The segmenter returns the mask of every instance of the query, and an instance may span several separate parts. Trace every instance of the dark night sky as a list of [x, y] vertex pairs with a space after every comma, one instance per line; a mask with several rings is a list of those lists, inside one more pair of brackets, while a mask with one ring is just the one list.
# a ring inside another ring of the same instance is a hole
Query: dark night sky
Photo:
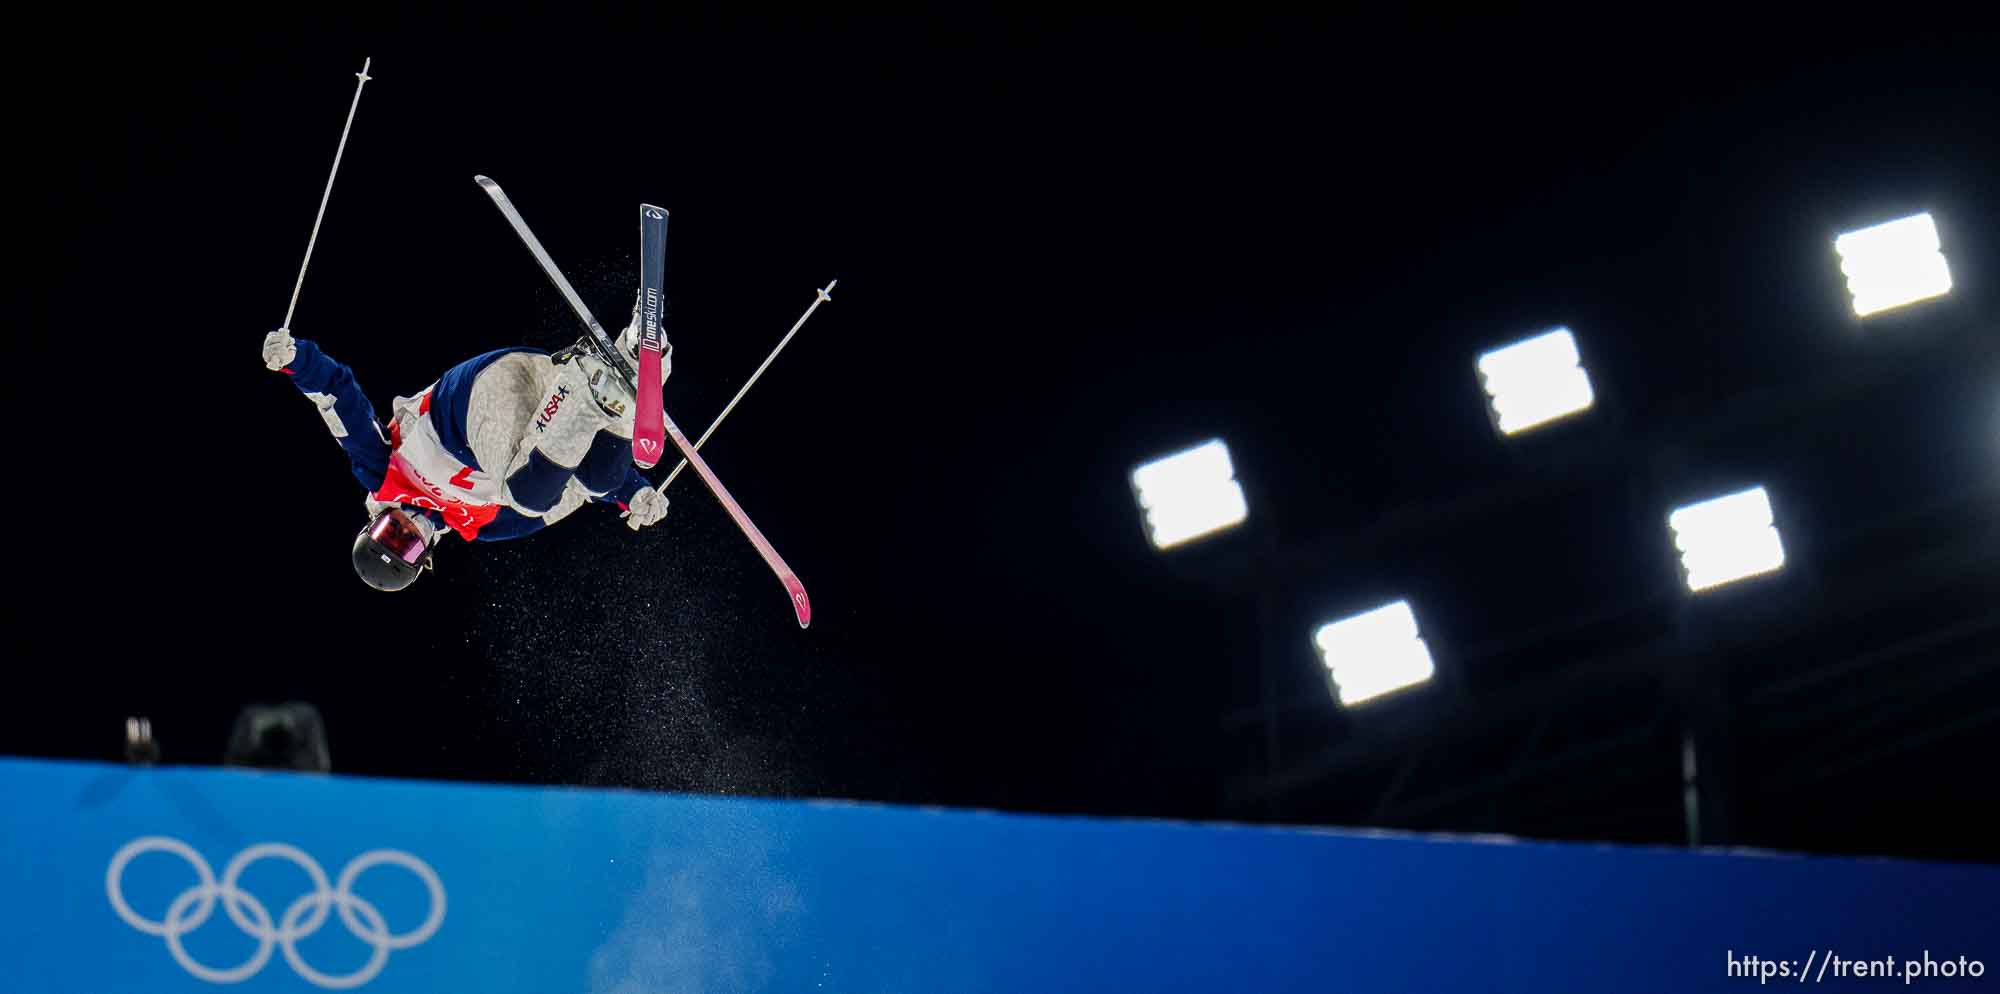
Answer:
[[[125, 714], [151, 715], [171, 761], [214, 762], [243, 702], [303, 698], [326, 713], [336, 769], [355, 773], [878, 799], [1025, 809], [1215, 817], [1245, 757], [1222, 729], [1263, 654], [1256, 598], [1233, 576], [1436, 502], [1542, 477], [1581, 452], [1641, 443], [1674, 452], [1665, 478], [1597, 483], [1520, 505], [1504, 533], [1420, 532], [1300, 570], [1270, 637], [1306, 673], [1308, 620], [1409, 594], [1442, 658], [1471, 644], [1518, 644], [1496, 664], [1537, 673], [1587, 650], [1533, 634], [1616, 601], [1656, 598], [1674, 582], [1658, 515], [1717, 480], [1789, 485], [1803, 528], [1851, 524], [1973, 487], [1989, 512], [1967, 538], [1991, 544], [2000, 440], [2000, 364], [1995, 353], [2000, 91], [1991, 26], [1924, 21], [1915, 29], [1480, 20], [1158, 21], [975, 19], [597, 21], [470, 15], [282, 28], [161, 21], [111, 39], [45, 37], [30, 124], [49, 137], [29, 209], [55, 223], [47, 323], [22, 334], [62, 341], [34, 447], [77, 496], [28, 546], [38, 579], [15, 619], [20, 687], [0, 751], [111, 758]], [[362, 56], [376, 60], [293, 326], [352, 366], [379, 409], [480, 350], [572, 341], [576, 324], [470, 177], [496, 177], [601, 318], [622, 320], [636, 275], [635, 204], [669, 207], [670, 414], [697, 435], [830, 277], [841, 286], [704, 451], [813, 593], [815, 626], [797, 631], [780, 588], [691, 473], [674, 485], [668, 522], [635, 538], [599, 507], [523, 543], [444, 547], [436, 576], [395, 597], [362, 588], [346, 562], [361, 498], [317, 416], [255, 351], [281, 317]], [[1925, 208], [1944, 223], [1959, 291], [1892, 338], [1855, 331], [1826, 240], [1836, 231]], [[1564, 322], [1578, 330], [1603, 404], [1542, 448], [1501, 446], [1486, 423], [1470, 362], [1479, 350]], [[1169, 558], [1147, 547], [1123, 476], [1134, 462], [1216, 436], [1229, 440], [1253, 505], [1246, 531]], [[1705, 413], [1796, 386], [1878, 375], [1888, 384], [1836, 420], [1771, 418], [1743, 436], [1682, 437]], [[1495, 668], [1453, 677], [1473, 695], [1515, 679]], [[1961, 591], [1938, 625], [1995, 610]], [[1854, 847], [1919, 852], [1887, 828]], [[1781, 822], [1755, 842], [1814, 845]], [[1893, 549], [1836, 568], [1896, 568]]]

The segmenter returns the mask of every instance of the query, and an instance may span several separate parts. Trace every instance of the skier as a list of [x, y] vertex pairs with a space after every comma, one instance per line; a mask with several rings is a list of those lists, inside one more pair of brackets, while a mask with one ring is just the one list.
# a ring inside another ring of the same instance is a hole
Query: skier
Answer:
[[[566, 517], [588, 501], [617, 503], [633, 531], [660, 522], [669, 501], [640, 474], [629, 458], [636, 402], [626, 384], [585, 341], [554, 355], [530, 348], [506, 348], [476, 356], [453, 367], [417, 396], [396, 398], [385, 428], [348, 368], [308, 340], [281, 329], [267, 334], [261, 354], [268, 369], [284, 372], [314, 405], [349, 458], [353, 475], [364, 487], [369, 518], [352, 545], [353, 565], [363, 581], [378, 590], [403, 590], [431, 567], [435, 545], [453, 531], [466, 540], [495, 541], [525, 536]], [[636, 305], [634, 321], [616, 343], [636, 363], [639, 336]], [[671, 370], [669, 346], [662, 354], [662, 378]]]

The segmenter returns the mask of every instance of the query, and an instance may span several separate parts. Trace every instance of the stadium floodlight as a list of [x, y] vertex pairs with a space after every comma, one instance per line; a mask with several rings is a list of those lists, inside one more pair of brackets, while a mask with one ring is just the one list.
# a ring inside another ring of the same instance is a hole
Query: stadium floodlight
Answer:
[[1766, 490], [1757, 487], [1679, 508], [1671, 513], [1668, 520], [1680, 552], [1687, 587], [1695, 593], [1754, 576], [1776, 571], [1784, 565], [1785, 555]]
[[1313, 636], [1342, 706], [1351, 706], [1428, 681], [1436, 672], [1428, 647], [1419, 634], [1413, 611], [1407, 601], [1398, 601], [1379, 608], [1321, 626]]
[[1595, 396], [1586, 371], [1582, 367], [1574, 338], [1568, 327], [1556, 329], [1481, 355], [1477, 362], [1495, 426], [1502, 433], [1510, 436], [1590, 408]]
[[1946, 294], [1953, 284], [1934, 221], [1926, 212], [1840, 235], [1834, 242], [1857, 316], [1862, 317]]
[[1243, 491], [1235, 479], [1227, 447], [1218, 439], [1142, 465], [1131, 473], [1131, 483], [1146, 520], [1153, 545], [1163, 550], [1238, 524], [1247, 518], [1247, 505]]

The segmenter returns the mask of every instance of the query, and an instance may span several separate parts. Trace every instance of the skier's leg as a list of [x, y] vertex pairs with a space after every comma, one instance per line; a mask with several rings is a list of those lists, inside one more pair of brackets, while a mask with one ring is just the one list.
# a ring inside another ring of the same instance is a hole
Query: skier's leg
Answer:
[[503, 472], [511, 465], [522, 442], [523, 432], [554, 386], [557, 369], [546, 356], [529, 352], [510, 354], [497, 359], [480, 372], [469, 393], [466, 414], [465, 437], [481, 469], [489, 473]]
[[[523, 352], [501, 357], [481, 372], [468, 397], [466, 436], [481, 467], [502, 467], [518, 471], [522, 445], [533, 443], [534, 425], [547, 398], [560, 395], [562, 370], [576, 366], [574, 361], [559, 365], [546, 356]], [[598, 430], [573, 473], [582, 486], [585, 496], [628, 502], [631, 491], [645, 484], [630, 465], [629, 439], [618, 436], [615, 425], [609, 430]], [[560, 480], [562, 466], [546, 470], [545, 490], [537, 491], [533, 480], [521, 480], [521, 489], [544, 494], [561, 488], [554, 504], [541, 513], [552, 514], [560, 507], [566, 513], [579, 503]], [[531, 460], [528, 464], [541, 467], [554, 465]]]
[[[600, 431], [616, 430], [617, 420], [591, 397], [590, 375], [605, 368], [591, 357], [580, 356], [556, 367], [554, 379], [544, 401], [522, 425], [520, 442], [504, 471], [505, 484], [514, 502], [530, 513], [547, 514], [564, 499], [566, 489]], [[626, 414], [626, 430], [629, 435], [630, 414]]]

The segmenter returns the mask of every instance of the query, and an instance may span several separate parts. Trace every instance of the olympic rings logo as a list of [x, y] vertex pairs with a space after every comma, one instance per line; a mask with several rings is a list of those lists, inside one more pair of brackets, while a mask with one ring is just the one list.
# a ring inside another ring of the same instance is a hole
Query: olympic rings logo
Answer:
[[[383, 970], [391, 950], [411, 948], [428, 940], [441, 926], [447, 906], [442, 883], [430, 866], [407, 852], [385, 849], [366, 851], [349, 862], [331, 886], [323, 869], [302, 850], [284, 843], [262, 843], [243, 850], [228, 863], [219, 884], [204, 857], [183, 841], [163, 836], [146, 836], [129, 841], [113, 856], [106, 873], [106, 890], [113, 909], [128, 924], [142, 933], [163, 937], [173, 958], [193, 976], [214, 983], [236, 983], [256, 975], [267, 963], [275, 946], [282, 948], [287, 963], [305, 980], [324, 989], [348, 989], [366, 984]], [[178, 855], [192, 867], [199, 881], [173, 898], [161, 920], [144, 919], [129, 906], [122, 891], [122, 874], [133, 859], [150, 851]], [[366, 870], [379, 865], [400, 866], [415, 875], [428, 891], [430, 912], [422, 924], [408, 933], [392, 933], [377, 907], [352, 892], [354, 881]], [[245, 962], [227, 969], [212, 968], [195, 960], [183, 946], [182, 937], [205, 924], [219, 898], [229, 920], [258, 943], [256, 951]], [[337, 912], [344, 927], [374, 950], [366, 963], [350, 974], [327, 975], [307, 964], [296, 948], [296, 943], [320, 930], [331, 909]], [[275, 923], [267, 907], [236, 884], [246, 868], [261, 859], [287, 860], [305, 871], [314, 889], [293, 901]]]

